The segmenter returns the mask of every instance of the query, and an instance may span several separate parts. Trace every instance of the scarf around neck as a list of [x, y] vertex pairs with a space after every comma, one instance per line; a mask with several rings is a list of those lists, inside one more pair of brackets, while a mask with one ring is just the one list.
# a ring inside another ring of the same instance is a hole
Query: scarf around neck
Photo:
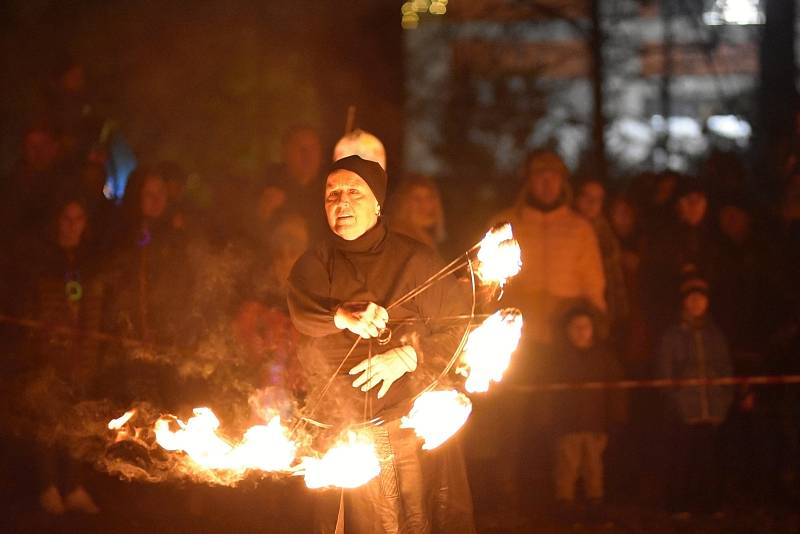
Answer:
[[360, 254], [378, 251], [385, 239], [387, 234], [387, 228], [380, 217], [376, 224], [359, 237], [353, 240], [346, 240], [342, 238], [330, 231], [330, 241], [334, 248], [347, 254], [352, 253]]

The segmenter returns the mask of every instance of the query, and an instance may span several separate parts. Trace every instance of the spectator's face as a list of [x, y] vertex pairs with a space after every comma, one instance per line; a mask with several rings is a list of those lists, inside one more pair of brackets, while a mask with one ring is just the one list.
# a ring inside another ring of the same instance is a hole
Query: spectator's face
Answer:
[[71, 202], [62, 209], [58, 219], [58, 243], [59, 247], [65, 250], [71, 250], [77, 248], [80, 244], [87, 225], [87, 215], [80, 203]]
[[438, 223], [440, 216], [439, 202], [437, 194], [431, 188], [423, 186], [414, 186], [408, 193], [408, 197], [406, 207], [409, 211], [408, 215], [408, 220], [417, 227], [427, 229], [433, 227]]
[[85, 74], [83, 66], [79, 65], [73, 65], [63, 74], [60, 80], [61, 88], [67, 93], [77, 94], [83, 92], [85, 85]]
[[595, 182], [590, 182], [583, 185], [576, 201], [576, 206], [579, 212], [585, 217], [590, 220], [594, 220], [602, 214], [605, 195], [605, 190], [601, 185]]
[[697, 226], [701, 224], [705, 217], [707, 209], [707, 200], [705, 194], [698, 192], [693, 192], [681, 197], [678, 202], [678, 212], [681, 220], [690, 226]]
[[179, 180], [171, 179], [166, 182], [167, 193], [168, 195], [168, 199], [174, 201], [178, 201], [182, 198], [185, 188], [185, 184]]
[[593, 342], [593, 323], [590, 317], [585, 315], [579, 315], [572, 318], [567, 325], [567, 335], [570, 342], [574, 347], [583, 349], [591, 347]]
[[559, 172], [552, 170], [539, 170], [528, 175], [528, 183], [529, 191], [533, 196], [535, 200], [543, 205], [548, 206], [555, 204], [561, 198], [563, 181], [563, 177]]
[[340, 169], [330, 174], [326, 180], [325, 203], [326, 216], [329, 226], [334, 233], [346, 240], [353, 240], [358, 238], [377, 223], [379, 209], [377, 200], [366, 182], [358, 175], [348, 170]]
[[27, 164], [35, 171], [45, 171], [51, 168], [58, 156], [59, 150], [59, 146], [56, 140], [52, 138], [49, 133], [41, 131], [31, 131], [26, 135], [24, 143], [24, 158]]
[[309, 237], [306, 223], [302, 218], [295, 216], [290, 216], [276, 226], [271, 237], [271, 256], [272, 266], [281, 281], [287, 279], [293, 265], [306, 249], [309, 242]]
[[305, 129], [294, 133], [287, 141], [283, 149], [283, 160], [287, 168], [289, 175], [301, 185], [308, 185], [318, 176], [322, 162], [322, 155], [321, 144], [318, 135], [313, 130]]
[[662, 206], [668, 203], [672, 198], [675, 192], [677, 185], [677, 179], [673, 176], [662, 177], [657, 183], [654, 194], [654, 201], [655, 205]]
[[623, 200], [618, 200], [611, 205], [610, 214], [610, 221], [614, 230], [619, 237], [626, 237], [632, 234], [634, 230], [636, 221], [635, 213], [632, 206]]
[[731, 240], [735, 242], [743, 242], [750, 234], [750, 226], [751, 222], [750, 215], [745, 211], [735, 206], [725, 206], [720, 210], [719, 217], [720, 230]]
[[286, 201], [286, 194], [284, 190], [275, 186], [265, 186], [262, 190], [259, 200], [257, 210], [258, 218], [263, 221], [268, 221], [273, 215]]
[[686, 314], [691, 318], [700, 318], [706, 313], [709, 303], [708, 297], [703, 293], [695, 291], [688, 294], [684, 299], [683, 303]]
[[146, 177], [141, 193], [141, 214], [146, 218], [153, 219], [157, 219], [163, 215], [167, 207], [168, 195], [165, 181], [159, 176], [155, 175], [151, 175]]

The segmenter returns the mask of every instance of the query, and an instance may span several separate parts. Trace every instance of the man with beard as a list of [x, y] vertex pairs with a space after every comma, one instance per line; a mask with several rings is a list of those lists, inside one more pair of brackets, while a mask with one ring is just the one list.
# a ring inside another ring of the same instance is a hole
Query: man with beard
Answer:
[[[303, 336], [299, 358], [310, 376], [309, 417], [344, 426], [379, 417], [384, 423], [370, 429], [381, 464], [381, 474], [360, 488], [344, 491], [337, 522], [347, 533], [398, 532], [473, 532], [471, 498], [462, 459], [459, 469], [449, 465], [450, 479], [446, 485], [437, 480], [438, 490], [446, 489], [446, 495], [438, 495], [435, 516], [426, 491], [426, 475], [419, 444], [413, 430], [401, 429], [399, 418], [409, 412], [414, 396], [440, 375], [459, 344], [464, 326], [435, 319], [468, 313], [468, 291], [452, 275], [404, 304], [393, 308], [389, 305], [418, 286], [440, 269], [441, 263], [429, 249], [411, 239], [387, 230], [380, 216], [386, 193], [387, 177], [380, 165], [353, 155], [332, 163], [325, 182], [324, 205], [329, 231], [325, 239], [301, 257], [290, 274], [289, 307], [293, 323]], [[385, 342], [387, 325], [392, 332], [390, 341], [381, 345], [378, 338]], [[333, 532], [335, 526], [322, 524], [322, 532]]]

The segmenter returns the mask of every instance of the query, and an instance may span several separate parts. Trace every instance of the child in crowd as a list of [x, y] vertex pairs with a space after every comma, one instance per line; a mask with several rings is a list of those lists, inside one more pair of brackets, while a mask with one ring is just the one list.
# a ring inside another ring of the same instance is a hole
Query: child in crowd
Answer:
[[[601, 389], [567, 390], [556, 397], [555, 492], [560, 511], [569, 520], [578, 519], [579, 506], [576, 501], [577, 481], [582, 479], [583, 493], [588, 502], [588, 519], [599, 519], [604, 497], [604, 452], [608, 443], [609, 429], [614, 423], [623, 423], [626, 417], [626, 399], [621, 390]], [[556, 380], [571, 383], [615, 381], [622, 378], [621, 367], [614, 357], [597, 341], [597, 315], [589, 305], [580, 305], [570, 310], [566, 315], [560, 330], [562, 341], [556, 357]]]
[[[719, 492], [716, 469], [717, 457], [715, 444], [718, 428], [727, 415], [733, 396], [732, 387], [701, 384], [669, 389], [666, 394], [666, 402], [669, 414], [675, 423], [670, 436], [669, 456], [671, 460], [668, 484], [668, 506], [675, 519], [688, 519], [691, 512], [718, 512]], [[694, 271], [686, 276], [680, 287], [682, 300], [680, 321], [668, 328], [662, 338], [657, 356], [656, 373], [658, 377], [678, 380], [685, 379], [710, 379], [731, 376], [732, 368], [726, 339], [709, 314], [709, 284]]]

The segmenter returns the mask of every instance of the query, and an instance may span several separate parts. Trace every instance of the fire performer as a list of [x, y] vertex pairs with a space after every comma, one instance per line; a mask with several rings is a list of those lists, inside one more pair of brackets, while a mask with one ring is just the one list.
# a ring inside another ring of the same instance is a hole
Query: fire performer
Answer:
[[[304, 337], [299, 354], [314, 389], [305, 403], [314, 409], [313, 417], [345, 426], [363, 421], [378, 419], [383, 423], [370, 429], [381, 464], [381, 474], [363, 487], [343, 491], [336, 528], [331, 517], [319, 517], [322, 532], [392, 532], [473, 532], [471, 497], [462, 458], [450, 458], [447, 466], [437, 465], [435, 475], [423, 463], [419, 443], [412, 429], [401, 429], [399, 418], [407, 413], [416, 394], [438, 377], [455, 351], [464, 332], [464, 326], [431, 318], [462, 315], [470, 310], [468, 289], [452, 275], [410, 300], [387, 311], [389, 305], [422, 283], [443, 266], [437, 256], [421, 243], [387, 230], [380, 213], [386, 196], [387, 176], [379, 164], [354, 155], [338, 160], [329, 169], [325, 183], [324, 208], [330, 232], [325, 240], [305, 253], [295, 265], [290, 276], [289, 307], [293, 322]], [[429, 501], [435, 492], [435, 514]], [[441, 483], [444, 470], [448, 473], [447, 483]]]

